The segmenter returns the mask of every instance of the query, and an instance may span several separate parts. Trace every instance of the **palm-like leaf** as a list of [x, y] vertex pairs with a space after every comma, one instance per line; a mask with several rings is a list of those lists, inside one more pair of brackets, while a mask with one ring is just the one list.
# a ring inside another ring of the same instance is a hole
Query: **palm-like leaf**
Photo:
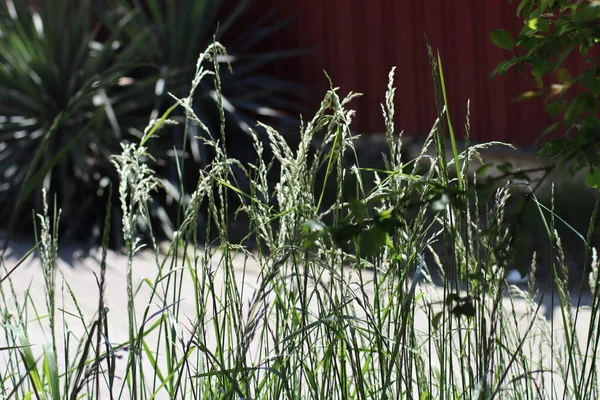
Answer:
[[[0, 4], [0, 203], [6, 212], [0, 220], [15, 222], [20, 215], [28, 215], [43, 186], [58, 196], [63, 212], [62, 226], [79, 237], [93, 228], [99, 234], [106, 194], [102, 189], [111, 181], [118, 181], [108, 157], [120, 150], [119, 142], [141, 136], [149, 118], [156, 118], [174, 103], [168, 92], [180, 97], [187, 96], [199, 52], [216, 38], [228, 45], [227, 35], [252, 2], [244, 0], [225, 10], [222, 0], [118, 0], [111, 2], [84, 0], [42, 0], [35, 11], [18, 2], [9, 0]], [[229, 154], [249, 162], [250, 137], [246, 134], [258, 116], [267, 120], [291, 121], [278, 109], [298, 110], [301, 87], [265, 74], [265, 67], [278, 57], [297, 55], [298, 51], [251, 53], [254, 46], [277, 31], [286, 21], [275, 21], [267, 15], [244, 32], [229, 36], [233, 74], [221, 69]], [[179, 180], [177, 168], [172, 160], [173, 147], [194, 162], [194, 168], [187, 168], [184, 180], [194, 185], [198, 169], [210, 163], [212, 156], [198, 137], [202, 132], [192, 125], [190, 135], [184, 135], [183, 125], [162, 131], [159, 138], [150, 142], [151, 153], [157, 157], [156, 171], [167, 181], [175, 183]], [[213, 83], [206, 79], [196, 91], [194, 106], [196, 112], [215, 135], [221, 130]], [[169, 221], [164, 219], [163, 202], [157, 201], [154, 206], [166, 232]], [[172, 116], [183, 120], [183, 114]]]
[[119, 87], [118, 83], [135, 62], [133, 47], [126, 49], [117, 47], [117, 32], [110, 33], [104, 44], [96, 41], [99, 29], [93, 18], [93, 7], [89, 0], [75, 2], [43, 0], [35, 12], [21, 3], [9, 0], [0, 4], [0, 161], [1, 182], [0, 199], [4, 210], [11, 210], [2, 217], [3, 222], [14, 221], [23, 212], [28, 215], [42, 185], [59, 196], [64, 215], [63, 225], [74, 233], [96, 219], [94, 210], [100, 203], [98, 184], [114, 177], [108, 156], [119, 149], [118, 144], [130, 127], [144, 125], [126, 106], [132, 101], [128, 91], [149, 85], [141, 80], [130, 88]]

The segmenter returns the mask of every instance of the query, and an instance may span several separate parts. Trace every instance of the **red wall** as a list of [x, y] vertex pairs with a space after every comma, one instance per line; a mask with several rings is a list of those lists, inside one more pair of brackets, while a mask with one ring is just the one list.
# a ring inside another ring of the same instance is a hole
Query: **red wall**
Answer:
[[[361, 133], [377, 133], [385, 131], [380, 106], [384, 99], [388, 73], [396, 65], [396, 126], [408, 135], [422, 137], [428, 133], [436, 117], [431, 72], [423, 33], [427, 34], [434, 49], [438, 49], [442, 58], [452, 118], [457, 134], [463, 138], [467, 99], [471, 101], [471, 138], [476, 141], [498, 140], [528, 146], [533, 145], [550, 121], [544, 112], [542, 102], [512, 102], [518, 94], [534, 88], [529, 74], [519, 75], [514, 71], [489, 81], [487, 77], [497, 64], [511, 56], [510, 52], [498, 48], [489, 40], [489, 32], [495, 29], [507, 29], [516, 37], [523, 23], [516, 16], [517, 1], [498, 0], [253, 0], [250, 13], [244, 16], [238, 30], [243, 33], [243, 25], [252, 23], [270, 10], [277, 9], [278, 18], [292, 17], [290, 24], [266, 44], [266, 50], [304, 47], [309, 51], [304, 55], [277, 62], [273, 69], [277, 75], [302, 83], [314, 89], [306, 96], [312, 110], [316, 110], [328, 86], [323, 70], [327, 72], [343, 96], [350, 91], [364, 93], [363, 97], [351, 104], [357, 111], [354, 128]], [[567, 67], [578, 70], [584, 68], [582, 62], [569, 62]], [[223, 0], [226, 6], [240, 0]]]
[[384, 99], [388, 73], [392, 66], [397, 66], [396, 128], [416, 137], [428, 134], [436, 116], [430, 68], [423, 33], [427, 34], [434, 49], [439, 49], [442, 58], [452, 119], [459, 136], [463, 138], [467, 99], [471, 100], [472, 139], [477, 141], [500, 140], [517, 144], [532, 145], [549, 122], [543, 110], [543, 102], [512, 102], [515, 96], [533, 87], [529, 74], [519, 75], [515, 72], [488, 80], [488, 75], [500, 61], [511, 57], [511, 53], [496, 47], [488, 38], [492, 29], [507, 29], [516, 37], [522, 25], [515, 14], [518, 1], [511, 4], [505, 0], [256, 0], [255, 10], [264, 10], [279, 5], [281, 15], [294, 15], [292, 22], [272, 43], [272, 48], [298, 46], [310, 48], [309, 54], [278, 63], [276, 70], [279, 75], [298, 80], [318, 89], [308, 97], [315, 108], [328, 86], [322, 71], [326, 70], [343, 95], [350, 91], [365, 93], [363, 97], [352, 104], [358, 110], [355, 128], [360, 132], [369, 133], [383, 132], [384, 127], [380, 106]]

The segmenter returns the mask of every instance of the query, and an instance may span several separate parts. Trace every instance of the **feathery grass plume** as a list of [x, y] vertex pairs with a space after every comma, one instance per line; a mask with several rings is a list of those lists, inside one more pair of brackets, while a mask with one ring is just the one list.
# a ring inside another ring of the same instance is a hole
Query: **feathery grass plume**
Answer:
[[37, 215], [40, 225], [39, 238], [36, 231], [36, 241], [40, 242], [39, 252], [44, 278], [44, 288], [46, 300], [46, 306], [49, 316], [50, 344], [43, 346], [43, 361], [42, 376], [48, 384], [48, 393], [54, 398], [58, 398], [60, 391], [59, 387], [60, 383], [58, 373], [57, 352], [56, 319], [56, 280], [58, 249], [58, 224], [60, 216], [60, 210], [56, 210], [56, 197], [54, 203], [54, 210], [52, 220], [49, 214], [46, 189], [42, 189], [42, 197], [43, 213]]
[[396, 89], [394, 86], [394, 77], [396, 68], [393, 67], [388, 76], [388, 84], [385, 96], [385, 103], [380, 105], [384, 118], [386, 129], [385, 135], [389, 150], [390, 150], [390, 157], [389, 161], [384, 154], [384, 164], [389, 171], [396, 171], [397, 168], [401, 167], [404, 160], [402, 160], [402, 140], [403, 132], [399, 132], [399, 136], [395, 137], [395, 130], [394, 115], [395, 111], [394, 106], [394, 98]]
[[595, 297], [596, 289], [596, 284], [598, 280], [599, 268], [600, 263], [597, 251], [595, 247], [592, 247], [592, 258], [590, 266], [590, 271], [588, 279], [588, 283], [590, 287], [591, 291], [592, 297]]
[[153, 172], [143, 160], [149, 157], [145, 147], [132, 144], [127, 144], [121, 143], [122, 153], [118, 155], [113, 156], [112, 161], [119, 174], [120, 179], [119, 184], [119, 193], [121, 205], [123, 229], [123, 235], [127, 248], [133, 250], [134, 254], [141, 249], [137, 235], [138, 218], [148, 222], [147, 213], [145, 209], [146, 202], [151, 201], [150, 192], [157, 189], [161, 183], [153, 176]]
[[39, 252], [44, 276], [44, 287], [46, 295], [46, 304], [49, 315], [49, 324], [52, 341], [52, 350], [56, 355], [56, 334], [55, 330], [56, 312], [55, 302], [56, 282], [56, 276], [58, 252], [58, 225], [60, 217], [60, 210], [56, 210], [56, 198], [54, 202], [54, 210], [52, 222], [48, 210], [47, 192], [43, 188], [42, 195], [43, 213], [37, 215], [40, 225], [39, 238], [36, 231], [36, 241], [40, 242]]
[[122, 218], [122, 231], [125, 244], [127, 248], [127, 268], [126, 272], [127, 286], [127, 302], [129, 329], [129, 368], [132, 396], [137, 397], [139, 378], [137, 374], [138, 365], [140, 361], [140, 344], [136, 336], [138, 325], [135, 317], [134, 292], [132, 277], [132, 272], [134, 255], [143, 247], [137, 234], [138, 220], [149, 222], [147, 204], [151, 200], [150, 192], [157, 189], [159, 185], [158, 179], [153, 176], [153, 172], [143, 160], [148, 157], [145, 146], [121, 143], [122, 154], [113, 156], [112, 161], [120, 178], [119, 187], [119, 196], [121, 204]]

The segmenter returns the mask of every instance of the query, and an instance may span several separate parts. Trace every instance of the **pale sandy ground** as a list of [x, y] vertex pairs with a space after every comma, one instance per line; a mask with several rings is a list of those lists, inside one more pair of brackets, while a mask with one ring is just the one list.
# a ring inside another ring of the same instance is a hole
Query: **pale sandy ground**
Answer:
[[[95, 274], [99, 274], [100, 251], [94, 250], [86, 255], [76, 248], [66, 247], [61, 250], [60, 270], [57, 280], [59, 291], [65, 281], [72, 288], [80, 309], [87, 321], [92, 319], [97, 309], [98, 299], [98, 291]], [[109, 253], [107, 275], [106, 305], [110, 310], [108, 314], [110, 331], [109, 333], [112, 343], [126, 342], [128, 338], [127, 301], [126, 290], [126, 257], [115, 253]], [[11, 278], [17, 298], [1, 306], [14, 311], [17, 303], [22, 304], [24, 296], [28, 293], [41, 314], [45, 304], [44, 283], [38, 257], [32, 257], [12, 274]], [[28, 334], [35, 354], [41, 354], [43, 345], [50, 342], [47, 327], [47, 319], [43, 319], [41, 326], [35, 320], [33, 311], [30, 306]], [[143, 252], [134, 259], [133, 275], [136, 286], [144, 277], [152, 280], [156, 277], [157, 271], [153, 253]], [[239, 269], [239, 282], [246, 304], [253, 293], [260, 272], [258, 266], [251, 261], [246, 263], [245, 274]], [[183, 313], [191, 316], [195, 315], [194, 302], [195, 291], [190, 280], [183, 280], [181, 309]], [[540, 357], [549, 363], [550, 348], [543, 345], [539, 348], [539, 332], [534, 330], [531, 341], [526, 342], [526, 346], [531, 346], [534, 356]], [[67, 314], [58, 326], [67, 326], [69, 331], [79, 338], [85, 332], [84, 327], [79, 319]], [[18, 243], [11, 247], [6, 265], [9, 269], [28, 250], [28, 244]], [[148, 303], [149, 288], [143, 284], [136, 298], [137, 311], [140, 319], [143, 312]], [[77, 313], [77, 308], [67, 293], [57, 295], [58, 307], [70, 313]], [[580, 339], [586, 338], [589, 323], [590, 311], [582, 310], [577, 326]], [[524, 302], [516, 301], [516, 313], [523, 317], [523, 323], [518, 326], [523, 333], [527, 326], [526, 319], [527, 312]], [[427, 332], [427, 318], [423, 312], [418, 312], [416, 328]], [[549, 309], [547, 300], [541, 311], [550, 317], [553, 313], [556, 321], [560, 321], [559, 308]], [[439, 288], [425, 287], [420, 289], [428, 292], [433, 298], [440, 295]], [[3, 335], [0, 339], [0, 346], [12, 345]], [[122, 376], [123, 360], [116, 371], [118, 376]], [[0, 353], [0, 369], [6, 360]], [[1, 288], [6, 292], [9, 287], [6, 281]], [[158, 311], [159, 306], [151, 306], [151, 311]], [[557, 343], [561, 341], [559, 331], [557, 338]], [[241, 256], [238, 265], [243, 265]], [[62, 354], [60, 346], [57, 353]], [[121, 354], [126, 360], [126, 353]]]

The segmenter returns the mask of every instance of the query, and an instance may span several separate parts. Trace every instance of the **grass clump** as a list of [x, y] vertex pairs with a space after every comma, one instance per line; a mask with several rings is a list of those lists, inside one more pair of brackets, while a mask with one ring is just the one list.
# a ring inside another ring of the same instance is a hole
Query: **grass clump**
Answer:
[[[152, 122], [140, 144], [124, 144], [122, 153], [112, 158], [120, 177], [119, 192], [126, 257], [125, 315], [113, 315], [106, 306], [108, 233], [104, 236], [96, 314], [85, 316], [68, 281], [60, 290], [56, 282], [56, 231], [50, 228], [47, 208], [41, 218], [40, 252], [45, 269], [48, 319], [27, 314], [41, 305], [15, 292], [10, 276], [2, 283], [4, 343], [0, 385], [7, 398], [68, 398], [361, 399], [381, 398], [462, 399], [596, 398], [597, 392], [597, 329], [594, 320], [599, 296], [594, 290], [592, 313], [572, 306], [564, 276], [555, 273], [559, 318], [543, 314], [543, 296], [532, 282], [527, 290], [507, 284], [512, 242], [505, 209], [514, 187], [509, 183], [498, 186], [489, 202], [477, 196], [481, 178], [469, 176], [469, 164], [486, 145], [468, 146], [458, 153], [446, 102], [442, 67], [432, 54], [440, 114], [416, 160], [402, 159], [402, 136], [394, 133], [393, 70], [382, 107], [390, 151], [385, 170], [372, 171], [375, 183], [363, 182], [364, 172], [356, 162], [350, 168], [344, 155], [353, 150], [355, 138], [350, 129], [355, 112], [348, 107], [355, 93], [341, 99], [334, 88], [328, 91], [315, 116], [301, 126], [299, 145], [294, 149], [273, 127], [262, 125], [270, 139], [266, 144], [252, 133], [256, 162], [247, 164], [226, 155], [222, 102], [218, 101], [222, 126], [217, 134], [204, 126], [192, 108], [192, 94], [199, 81], [213, 76], [217, 97], [220, 86], [217, 57], [226, 51], [216, 42], [200, 56], [190, 96], [175, 102], [205, 133], [201, 140], [217, 154], [209, 167], [200, 171], [196, 189], [187, 197], [181, 189], [182, 208], [173, 240], [163, 253], [154, 239], [148, 204], [151, 190], [161, 190], [151, 171], [152, 158], [145, 147], [168, 117]], [[51, 344], [38, 359], [26, 335], [37, 327], [52, 332]], [[240, 243], [230, 243], [228, 231], [233, 214], [248, 221], [250, 232]], [[552, 244], [552, 267], [559, 271], [564, 265], [560, 242], [549, 219], [548, 237]], [[139, 238], [142, 232], [150, 237], [151, 271], [138, 271], [143, 244]], [[108, 326], [126, 318], [127, 337], [116, 338]], [[590, 329], [582, 339], [574, 328], [591, 315]], [[56, 296], [71, 298], [71, 307], [56, 308]], [[452, 157], [446, 159], [445, 132], [451, 136]], [[597, 287], [597, 261], [593, 261], [592, 287]], [[316, 133], [324, 134], [316, 152], [312, 150]], [[111, 205], [107, 205], [105, 232], [109, 232]], [[198, 244], [198, 237], [216, 237], [220, 240]], [[64, 321], [74, 319], [79, 326], [77, 332]], [[536, 260], [533, 256], [530, 275], [535, 278]], [[269, 185], [274, 171], [278, 172], [277, 184]], [[263, 158], [267, 145], [274, 158]], [[199, 215], [207, 215], [208, 222], [199, 224]], [[202, 66], [213, 61], [213, 73]], [[239, 185], [240, 171], [245, 178], [245, 186]], [[241, 204], [236, 210], [227, 210], [231, 204]], [[335, 182], [334, 189], [322, 182]]]

